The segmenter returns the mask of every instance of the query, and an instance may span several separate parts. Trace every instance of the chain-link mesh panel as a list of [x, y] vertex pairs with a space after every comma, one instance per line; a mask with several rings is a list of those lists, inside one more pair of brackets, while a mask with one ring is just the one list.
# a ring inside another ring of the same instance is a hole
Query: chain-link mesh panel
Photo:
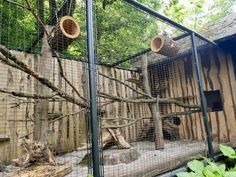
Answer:
[[85, 2], [79, 3], [73, 0], [59, 1], [25, 1], [23, 0], [11, 1], [0, 0], [0, 5], [0, 69], [1, 73], [0, 82], [0, 97], [1, 101], [0, 106], [1, 113], [0, 120], [0, 176], [13, 176], [17, 173], [20, 175], [47, 176], [82, 176], [87, 177], [92, 171], [91, 158], [90, 151], [91, 147], [90, 138], [89, 105], [88, 76], [86, 30], [86, 15]]
[[[92, 175], [97, 176], [164, 176], [164, 173], [185, 165], [188, 161], [201, 155], [206, 156], [208, 151], [207, 146], [212, 142], [215, 153], [219, 143], [231, 143], [235, 141], [235, 58], [231, 52], [216, 48], [198, 37], [194, 39], [197, 50], [195, 58], [192, 51], [193, 47], [191, 37], [183, 31], [132, 6], [121, 1], [115, 1], [111, 6], [98, 1], [93, 3], [94, 27], [95, 46], [96, 72], [98, 125], [99, 139], [99, 152], [101, 173]], [[52, 0], [45, 2], [0, 0], [0, 73], [0, 113], [0, 176], [11, 176], [15, 173], [27, 174], [30, 169], [36, 173], [48, 175], [62, 173], [66, 176], [87, 176], [93, 173], [91, 138], [91, 125], [90, 108], [87, 55], [86, 13], [85, 2], [72, 0], [58, 1]], [[208, 116], [203, 116], [204, 106], [200, 103], [203, 98], [206, 102], [205, 108]], [[206, 141], [208, 135], [211, 141]], [[199, 94], [202, 89], [204, 95]]]

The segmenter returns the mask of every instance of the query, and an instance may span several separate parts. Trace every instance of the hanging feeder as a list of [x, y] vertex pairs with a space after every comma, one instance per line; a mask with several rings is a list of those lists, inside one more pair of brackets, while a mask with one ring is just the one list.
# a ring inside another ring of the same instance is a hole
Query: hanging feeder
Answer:
[[61, 18], [59, 22], [53, 29], [50, 33], [49, 35], [48, 42], [49, 44], [52, 48], [53, 49], [57, 51], [61, 51], [66, 50], [71, 43], [79, 36], [80, 32], [80, 28], [78, 22], [73, 17], [69, 16], [65, 16]]
[[177, 54], [180, 48], [179, 49], [178, 43], [171, 39], [169, 36], [158, 35], [154, 37], [151, 42], [151, 50], [156, 53], [166, 56], [173, 56]]

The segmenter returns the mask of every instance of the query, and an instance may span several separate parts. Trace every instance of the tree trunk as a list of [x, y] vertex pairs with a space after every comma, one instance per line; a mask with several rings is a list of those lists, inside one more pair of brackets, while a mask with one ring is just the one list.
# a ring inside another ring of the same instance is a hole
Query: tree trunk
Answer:
[[[35, 141], [47, 141], [48, 125], [48, 111], [49, 103], [47, 99], [43, 100], [41, 99], [35, 104], [34, 109], [34, 130], [33, 137]], [[41, 56], [38, 61], [37, 66], [36, 65], [38, 74], [39, 73], [46, 78], [49, 78], [51, 69], [51, 65], [52, 55], [51, 50], [48, 44], [46, 35], [45, 33], [43, 40], [42, 48], [41, 52]], [[50, 89], [46, 87], [42, 84], [37, 81], [35, 85], [35, 93], [43, 95], [47, 95], [50, 91]], [[49, 29], [47, 26], [47, 30], [49, 31]]]
[[56, 14], [57, 6], [56, 0], [49, 0], [50, 14], [50, 18], [53, 19], [53, 18]]
[[[43, 24], [44, 22], [44, 1], [42, 0], [37, 0], [36, 3], [37, 8], [38, 16], [42, 22]], [[39, 23], [38, 21], [37, 24], [38, 37], [39, 35], [43, 30], [40, 24]]]
[[[159, 104], [158, 98], [156, 103], [152, 103], [148, 104], [150, 111], [151, 111], [152, 119], [154, 125], [154, 129], [155, 137], [154, 135], [155, 141], [155, 148], [158, 149], [162, 149], [164, 148], [164, 144], [162, 128], [162, 123], [160, 114], [159, 109], [159, 107], [158, 102]], [[151, 96], [151, 91], [148, 78], [148, 69], [147, 54], [146, 54], [142, 56], [141, 62], [142, 70], [143, 84], [144, 92]]]

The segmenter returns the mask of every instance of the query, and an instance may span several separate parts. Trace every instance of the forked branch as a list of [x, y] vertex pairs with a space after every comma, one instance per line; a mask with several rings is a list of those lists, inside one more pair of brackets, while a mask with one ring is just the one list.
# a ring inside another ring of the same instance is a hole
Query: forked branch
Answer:
[[70, 95], [64, 91], [57, 87], [49, 80], [41, 75], [37, 72], [31, 69], [30, 67], [20, 60], [14, 55], [4, 46], [0, 44], [0, 51], [3, 55], [4, 56], [0, 55], [0, 60], [5, 62], [6, 64], [14, 62], [13, 63], [18, 67], [16, 68], [28, 74], [33, 77], [41, 83], [49, 88], [54, 92], [58, 94], [58, 96], [59, 96], [65, 99], [70, 102], [80, 106], [84, 108], [89, 109], [89, 107], [87, 103], [82, 102], [78, 99]]

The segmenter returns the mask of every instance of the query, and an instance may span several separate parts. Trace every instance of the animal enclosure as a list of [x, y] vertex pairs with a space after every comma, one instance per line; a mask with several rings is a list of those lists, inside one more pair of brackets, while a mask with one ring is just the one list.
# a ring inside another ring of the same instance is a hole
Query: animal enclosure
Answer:
[[[218, 24], [230, 24], [236, 28], [236, 17], [227, 18], [203, 31], [203, 36], [163, 16], [151, 9], [136, 1], [130, 0], [121, 1], [107, 9], [100, 4], [91, 4], [90, 0], [78, 2], [73, 0], [53, 1], [48, 5], [36, 4], [30, 1], [20, 1], [0, 0], [0, 106], [0, 176], [28, 177], [63, 177], [92, 176], [118, 177], [161, 176], [165, 173], [185, 165], [189, 160], [197, 158], [201, 155], [213, 158], [218, 151], [218, 146], [221, 142], [236, 146], [236, 55], [233, 47], [236, 43], [236, 30]], [[104, 19], [102, 13], [108, 13], [117, 8], [123, 10], [124, 14]], [[130, 35], [122, 36], [123, 31], [130, 31]], [[143, 34], [131, 39], [131, 34]], [[123, 42], [118, 45], [113, 44], [119, 39]], [[153, 26], [149, 32], [144, 28], [148, 26]], [[44, 7], [45, 12], [41, 15], [40, 7]], [[224, 31], [224, 36], [218, 34], [219, 30]], [[136, 14], [135, 20], [130, 14]]]

